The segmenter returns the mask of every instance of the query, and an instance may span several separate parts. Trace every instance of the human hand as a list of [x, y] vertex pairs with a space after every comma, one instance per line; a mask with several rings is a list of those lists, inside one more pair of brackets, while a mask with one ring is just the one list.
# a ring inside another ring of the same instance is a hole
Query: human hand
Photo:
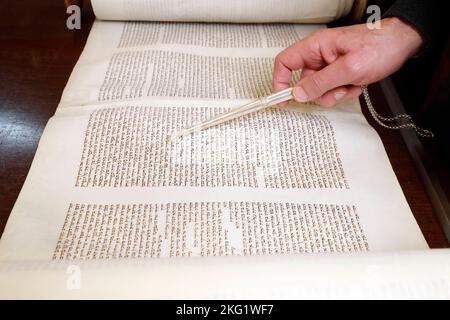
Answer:
[[418, 52], [423, 44], [423, 40], [418, 31], [408, 24], [395, 17], [381, 20], [382, 29], [369, 30], [365, 24], [347, 27], [319, 30], [282, 51], [276, 58], [275, 62], [273, 80], [273, 91], [277, 92], [291, 87], [292, 71], [303, 69], [301, 78], [294, 90], [294, 96], [297, 101], [302, 102], [313, 101], [323, 106], [330, 107], [345, 98], [356, 97], [361, 94], [361, 86], [376, 82], [388, 76], [396, 71], [412, 56]]

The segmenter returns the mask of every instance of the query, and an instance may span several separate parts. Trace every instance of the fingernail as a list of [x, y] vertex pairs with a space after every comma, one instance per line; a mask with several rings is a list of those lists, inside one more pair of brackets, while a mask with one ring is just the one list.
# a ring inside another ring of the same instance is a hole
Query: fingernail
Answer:
[[342, 99], [346, 94], [345, 92], [339, 92], [334, 95], [336, 96], [334, 96], [336, 101], [338, 101]]
[[305, 91], [300, 87], [296, 87], [293, 91], [293, 94], [296, 100], [300, 102], [306, 102], [308, 101], [308, 97]]

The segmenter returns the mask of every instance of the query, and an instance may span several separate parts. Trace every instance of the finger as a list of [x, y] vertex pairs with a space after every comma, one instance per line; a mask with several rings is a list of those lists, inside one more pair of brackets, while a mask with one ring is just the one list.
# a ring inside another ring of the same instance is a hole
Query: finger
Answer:
[[353, 84], [358, 79], [359, 75], [358, 70], [351, 65], [348, 56], [343, 56], [336, 60], [335, 62], [316, 72], [311, 74], [300, 81], [299, 85], [295, 88], [294, 93], [295, 99], [300, 102], [314, 101], [329, 91], [342, 86]]
[[300, 78], [296, 85], [298, 86], [299, 85], [301, 80], [313, 74], [314, 73], [318, 71], [316, 70], [311, 69], [307, 68], [303, 68], [301, 73]]
[[[307, 68], [303, 68], [301, 72], [300, 78], [297, 82], [296, 85], [297, 87], [303, 77], [305, 77], [317, 71]], [[287, 106], [289, 102], [283, 102], [278, 104], [279, 107], [285, 107]], [[288, 87], [287, 85], [288, 88], [292, 86], [291, 82]]]
[[347, 88], [343, 86], [335, 89], [333, 89], [327, 92], [320, 97], [315, 100], [315, 103], [318, 104], [323, 107], [331, 107], [335, 105], [342, 99], [346, 96], [348, 92]]
[[316, 103], [324, 107], [330, 107], [334, 106], [345, 99], [358, 97], [362, 92], [361, 87], [357, 86], [344, 86], [331, 90], [315, 100]]
[[362, 94], [362, 90], [361, 86], [350, 86], [350, 87], [345, 98], [354, 98], [358, 97]]
[[[308, 76], [317, 71], [312, 69], [307, 68], [303, 68], [300, 76], [300, 80], [297, 82], [296, 86], [298, 86], [300, 82], [303, 78]], [[289, 102], [283, 102], [278, 104], [279, 107], [285, 107], [287, 106]]]
[[[275, 60], [272, 88], [273, 92], [278, 92], [291, 87], [292, 73], [293, 70], [287, 67], [284, 62], [282, 54], [280, 54]], [[288, 102], [283, 102], [278, 104], [279, 107], [286, 107], [288, 104]]]
[[308, 37], [292, 45], [277, 55], [274, 65], [273, 82], [273, 91], [276, 92], [289, 88], [291, 86], [292, 72], [298, 70], [303, 69], [306, 65], [306, 63], [309, 59], [309, 63], [318, 58], [313, 58], [316, 54], [310, 43], [312, 40]]
[[[275, 60], [273, 79], [272, 88], [273, 86], [273, 92], [278, 92], [288, 88], [292, 86], [292, 75], [293, 71], [302, 70], [301, 78], [306, 76], [316, 71], [305, 67], [306, 61], [302, 55], [302, 52], [312, 52], [306, 48], [309, 46], [306, 42], [308, 38], [303, 40], [302, 40], [291, 46], [286, 49], [277, 56]], [[288, 105], [288, 102], [278, 103], [278, 107], [284, 107]]]
[[[307, 68], [303, 68], [301, 74], [300, 79], [297, 83], [296, 86], [298, 86], [303, 77], [307, 77], [317, 71], [312, 69]], [[279, 107], [285, 107], [287, 106], [289, 102], [283, 102], [278, 104]]]

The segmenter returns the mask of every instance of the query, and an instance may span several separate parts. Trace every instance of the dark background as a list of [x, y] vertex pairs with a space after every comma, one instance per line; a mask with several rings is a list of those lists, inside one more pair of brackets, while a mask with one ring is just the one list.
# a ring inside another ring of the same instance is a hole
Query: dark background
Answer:
[[[448, 199], [450, 199], [450, 103], [449, 99], [450, 89], [450, 44], [447, 18], [446, 14], [448, 6], [446, 1], [428, 0], [438, 2], [441, 10], [432, 17], [435, 26], [431, 40], [425, 51], [416, 58], [410, 59], [397, 73], [393, 74], [391, 78], [407, 112], [413, 116], [415, 122], [423, 127], [431, 129], [436, 136], [432, 139], [422, 139], [425, 154], [423, 158], [429, 163], [438, 179]], [[396, 0], [370, 0], [369, 3], [379, 5], [384, 13]]]
[[[9, 215], [27, 175], [41, 135], [47, 121], [54, 113], [68, 78], [83, 48], [94, 18], [89, 2], [84, 0], [82, 30], [69, 31], [65, 24], [67, 17], [63, 0], [15, 0], [13, 1], [0, 1], [0, 234], [2, 233]], [[427, 196], [403, 141], [398, 132], [383, 129], [373, 123], [372, 119], [366, 115], [381, 137], [395, 172], [414, 215], [430, 247], [435, 248], [449, 247], [449, 245], [438, 223]], [[433, 85], [431, 74], [435, 74], [444, 59], [429, 59], [422, 67], [408, 67], [393, 77], [407, 108], [420, 115], [424, 115], [423, 108]], [[444, 188], [450, 196], [450, 184], [449, 171], [432, 142], [428, 152], [434, 160]], [[386, 102], [378, 85], [369, 87], [376, 108], [382, 113], [387, 113]], [[418, 75], [419, 71], [429, 75]], [[47, 197], [55, 197], [50, 193]], [[415, 77], [410, 76], [411, 71]]]
[[[430, 0], [440, 2], [442, 10], [433, 17], [435, 26], [432, 37], [432, 43], [428, 44], [427, 49], [424, 53], [406, 63], [403, 68], [391, 77], [406, 109], [414, 117], [416, 122], [424, 127], [429, 128], [435, 133], [435, 139], [423, 141], [427, 151], [434, 160], [442, 178], [450, 181], [450, 126], [447, 122], [450, 118], [450, 103], [449, 99], [450, 85], [450, 43], [448, 33], [448, 24], [446, 20], [446, 1]], [[396, 0], [369, 0], [369, 4], [375, 4], [380, 6], [384, 13]], [[450, 190], [446, 187], [447, 195], [450, 196]]]

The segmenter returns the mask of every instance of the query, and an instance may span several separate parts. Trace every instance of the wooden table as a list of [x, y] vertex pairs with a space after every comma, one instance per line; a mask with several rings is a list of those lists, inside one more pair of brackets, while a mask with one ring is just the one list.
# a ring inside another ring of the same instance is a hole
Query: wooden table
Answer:
[[[0, 137], [0, 233], [2, 233], [9, 215], [27, 175], [41, 135], [47, 121], [54, 113], [68, 78], [83, 48], [94, 18], [89, 2], [84, 3], [82, 29], [77, 31], [70, 31], [66, 28], [65, 21], [67, 17], [63, 1], [48, 0], [38, 1], [29, 1], [17, 0], [0, 2]], [[435, 248], [449, 247], [449, 245], [439, 225], [423, 187], [417, 175], [410, 157], [399, 133], [385, 130], [375, 126], [383, 141], [398, 179], [416, 219], [430, 247]], [[373, 86], [371, 90], [375, 106], [381, 111], [385, 103], [379, 86]], [[363, 154], [360, 161], [364, 161]]]

